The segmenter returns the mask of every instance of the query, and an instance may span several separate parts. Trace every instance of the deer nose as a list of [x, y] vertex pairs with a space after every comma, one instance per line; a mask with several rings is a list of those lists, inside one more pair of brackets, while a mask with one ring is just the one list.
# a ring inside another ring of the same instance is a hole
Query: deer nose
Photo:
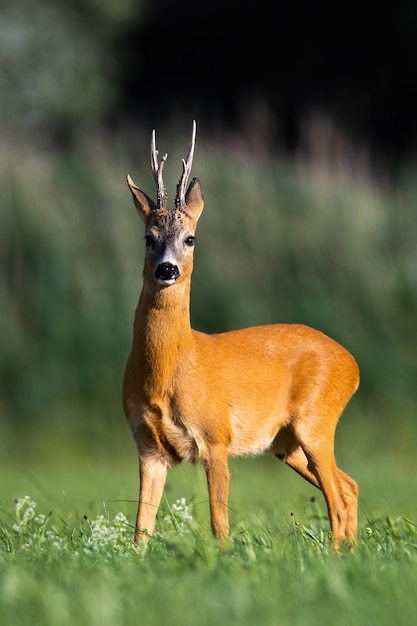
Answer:
[[163, 263], [159, 264], [155, 272], [155, 276], [159, 282], [168, 282], [173, 283], [180, 275], [179, 271], [178, 266], [168, 262]]

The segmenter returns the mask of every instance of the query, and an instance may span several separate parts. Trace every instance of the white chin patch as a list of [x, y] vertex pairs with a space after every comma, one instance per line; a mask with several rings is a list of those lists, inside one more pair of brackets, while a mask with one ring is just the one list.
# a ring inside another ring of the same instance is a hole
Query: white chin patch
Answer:
[[175, 278], [164, 280], [160, 278], [158, 279], [158, 283], [162, 285], [167, 286], [174, 284], [176, 281], [176, 279]]

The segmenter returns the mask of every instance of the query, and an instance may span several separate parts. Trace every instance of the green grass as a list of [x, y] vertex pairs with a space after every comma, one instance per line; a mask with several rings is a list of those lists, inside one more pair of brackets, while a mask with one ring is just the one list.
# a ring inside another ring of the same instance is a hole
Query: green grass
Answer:
[[[417, 524], [404, 516], [365, 517], [362, 510], [357, 553], [337, 556], [331, 548], [327, 522], [321, 501], [312, 502], [310, 491], [297, 476], [298, 486], [289, 493], [292, 483], [283, 467], [275, 461], [276, 475], [272, 476], [272, 466], [254, 461], [235, 464], [231, 471], [237, 478], [231, 505], [232, 521], [231, 538], [221, 546], [211, 537], [206, 513], [207, 501], [199, 501], [201, 472], [193, 470], [194, 498], [175, 506], [176, 498], [169, 490], [158, 517], [157, 532], [147, 548], [138, 551], [131, 542], [132, 523], [116, 513], [121, 510], [132, 509], [133, 503], [110, 501], [93, 512], [98, 502], [80, 507], [62, 500], [56, 510], [38, 507], [32, 511], [30, 501], [18, 512], [10, 508], [0, 514], [0, 621], [6, 624], [101, 624], [159, 624], [164, 621], [174, 624], [217, 624], [219, 620], [244, 624], [370, 624], [414, 624], [416, 606], [415, 589], [417, 582]], [[95, 483], [111, 492], [116, 481], [108, 485], [109, 468], [98, 466], [101, 476]], [[274, 483], [275, 501], [268, 501], [269, 481]], [[261, 481], [256, 492], [248, 478], [255, 476]], [[190, 476], [187, 471], [180, 481], [190, 489]], [[259, 495], [264, 492], [263, 509]]]
[[[417, 582], [417, 480], [412, 469], [411, 446], [404, 445], [402, 464], [398, 450], [382, 451], [369, 444], [367, 456], [362, 458], [348, 448], [349, 438], [338, 437], [339, 464], [356, 478], [361, 486], [358, 547], [355, 554], [336, 555], [331, 547], [325, 506], [321, 494], [273, 457], [231, 461], [231, 489], [230, 500], [231, 538], [221, 546], [210, 533], [206, 484], [203, 469], [183, 464], [170, 472], [157, 521], [157, 531], [146, 550], [138, 551], [131, 542], [136, 508], [137, 480], [136, 457], [126, 428], [124, 456], [109, 444], [108, 453], [86, 455], [82, 449], [50, 452], [48, 460], [39, 458], [31, 464], [17, 459], [1, 466], [0, 559], [0, 623], [20, 625], [121, 624], [214, 624], [227, 621], [242, 624], [298, 624], [385, 625], [414, 623], [417, 604], [415, 589]], [[29, 494], [38, 505], [25, 519], [24, 509], [17, 515], [14, 500]], [[183, 515], [186, 505], [192, 518]], [[120, 511], [124, 517], [114, 522]]]

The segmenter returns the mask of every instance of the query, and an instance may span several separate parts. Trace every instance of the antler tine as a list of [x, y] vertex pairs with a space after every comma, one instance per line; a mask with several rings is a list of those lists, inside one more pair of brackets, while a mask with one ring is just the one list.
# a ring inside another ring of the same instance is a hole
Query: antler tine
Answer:
[[191, 140], [189, 144], [187, 159], [186, 160], [182, 159], [183, 168], [183, 172], [181, 176], [180, 180], [177, 186], [177, 190], [175, 200], [175, 207], [178, 208], [185, 206], [185, 194], [189, 176], [191, 171], [194, 152], [195, 145], [196, 131], [196, 122], [197, 121], [193, 120], [193, 124]]
[[154, 129], [152, 133], [151, 148], [151, 166], [154, 177], [155, 182], [157, 191], [157, 209], [166, 209], [167, 203], [167, 196], [165, 187], [163, 182], [162, 173], [165, 162], [167, 158], [167, 153], [162, 157], [160, 162], [158, 165], [158, 159], [159, 153], [156, 147], [156, 134]]

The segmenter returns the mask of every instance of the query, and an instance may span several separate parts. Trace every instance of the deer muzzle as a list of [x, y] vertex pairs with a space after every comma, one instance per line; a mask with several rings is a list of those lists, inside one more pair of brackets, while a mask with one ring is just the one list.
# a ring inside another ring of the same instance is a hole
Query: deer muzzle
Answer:
[[178, 278], [180, 274], [178, 266], [168, 262], [165, 262], [158, 265], [155, 271], [155, 276], [159, 283], [163, 285], [170, 285], [174, 283]]

